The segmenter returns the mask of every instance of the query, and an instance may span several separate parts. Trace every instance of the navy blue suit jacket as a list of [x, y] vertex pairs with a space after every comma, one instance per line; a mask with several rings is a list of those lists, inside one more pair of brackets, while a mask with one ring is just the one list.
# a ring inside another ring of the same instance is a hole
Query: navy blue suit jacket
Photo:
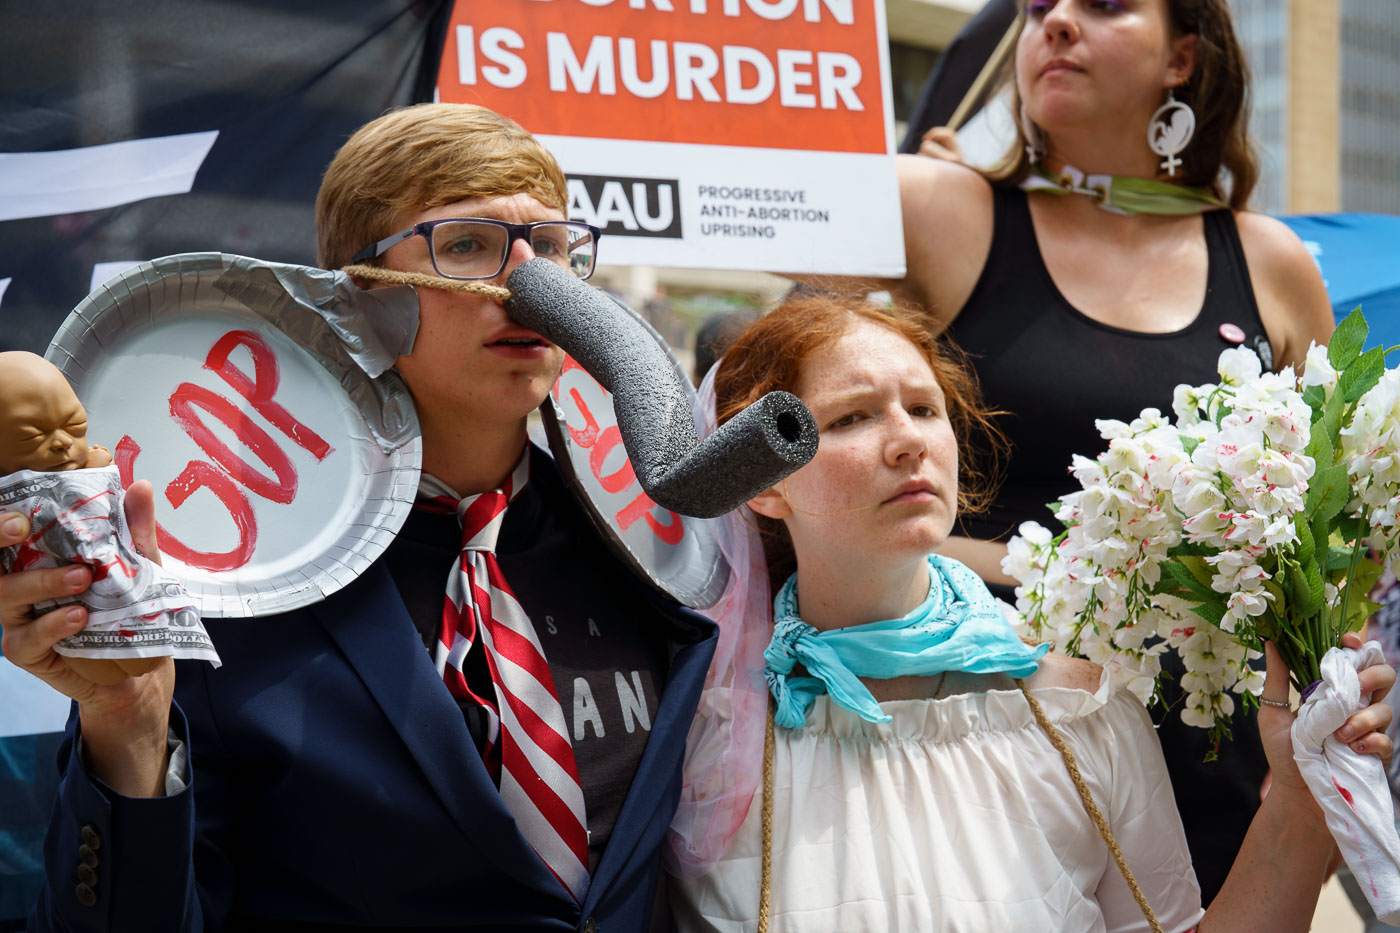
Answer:
[[47, 878], [30, 929], [153, 933], [164, 930], [402, 928], [632, 931], [646, 929], [657, 885], [659, 849], [678, 797], [685, 739], [714, 647], [713, 623], [648, 592], [671, 628], [671, 665], [642, 760], [584, 903], [577, 906], [521, 836], [474, 748], [459, 708], [442, 684], [388, 572], [378, 563], [357, 580], [318, 605], [267, 620], [208, 620], [225, 666], [180, 661], [172, 727], [192, 748], [190, 788], [172, 797], [147, 800], [122, 798], [87, 774], [76, 748], [76, 715], [59, 758], [64, 776], [45, 847]]

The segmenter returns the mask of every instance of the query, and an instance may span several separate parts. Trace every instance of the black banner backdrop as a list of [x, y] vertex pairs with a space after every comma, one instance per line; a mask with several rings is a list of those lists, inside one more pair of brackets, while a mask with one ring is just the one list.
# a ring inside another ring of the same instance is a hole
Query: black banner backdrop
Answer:
[[[67, 313], [98, 283], [128, 264], [184, 251], [225, 251], [285, 262], [314, 263], [313, 203], [322, 172], [339, 145], [361, 124], [394, 106], [431, 99], [449, 0], [240, 0], [79, 0], [47, 4], [3, 0], [0, 11], [0, 348], [42, 352]], [[47, 688], [0, 659], [0, 931], [21, 929], [41, 878], [41, 845], [55, 786], [53, 703], [37, 693]]]
[[[286, 262], [314, 262], [313, 202], [322, 171], [338, 146], [360, 124], [394, 106], [431, 98], [447, 0], [344, 0], [340, 2], [188, 0], [88, 1], [58, 3], [0, 2], [0, 281], [11, 280], [0, 295], [0, 348], [42, 350], [66, 313], [88, 293], [97, 264], [134, 262], [183, 251], [226, 251]], [[152, 140], [217, 132], [202, 162], [188, 152], [172, 172], [196, 168], [189, 192], [148, 197], [110, 206], [92, 206], [120, 196], [132, 175], [164, 174], [168, 147]], [[98, 152], [93, 165], [71, 150], [119, 142], [131, 143], [125, 152]]]

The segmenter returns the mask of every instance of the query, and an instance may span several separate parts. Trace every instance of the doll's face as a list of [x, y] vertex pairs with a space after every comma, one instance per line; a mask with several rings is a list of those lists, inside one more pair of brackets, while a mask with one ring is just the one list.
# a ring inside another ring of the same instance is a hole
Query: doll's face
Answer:
[[47, 472], [72, 470], [88, 467], [87, 414], [72, 389], [57, 367], [31, 352], [12, 351], [0, 353], [0, 476], [23, 469]]

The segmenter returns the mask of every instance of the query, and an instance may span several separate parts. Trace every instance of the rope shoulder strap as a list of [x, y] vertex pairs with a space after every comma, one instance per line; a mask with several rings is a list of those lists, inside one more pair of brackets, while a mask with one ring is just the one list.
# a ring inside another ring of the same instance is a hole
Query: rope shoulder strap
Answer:
[[[1154, 933], [1164, 932], [1144, 894], [1136, 881], [1108, 824], [1092, 797], [1069, 747], [1047, 716], [1022, 679], [1015, 679], [1025, 697], [1039, 726], [1063, 759], [1085, 809], [1107, 846], [1134, 899]], [[773, 701], [770, 695], [767, 710], [763, 764], [763, 795], [761, 815], [762, 850], [760, 896], [756, 933], [769, 933], [772, 881], [772, 838], [775, 730]]]
[[1018, 678], [1015, 682], [1025, 697], [1039, 726], [1062, 758], [1078, 793], [1083, 807], [1105, 842], [1134, 899], [1154, 933], [1164, 933], [1162, 928], [1140, 887], [1137, 883], [1107, 822], [1091, 795], [1071, 750], [1061, 734], [1050, 721], [1040, 705], [1023, 680]]
[[757, 933], [768, 933], [771, 909], [772, 861], [772, 836], [775, 739], [774, 702], [770, 692], [767, 707], [763, 764], [763, 797], [761, 815], [762, 850], [761, 861], [761, 881]]

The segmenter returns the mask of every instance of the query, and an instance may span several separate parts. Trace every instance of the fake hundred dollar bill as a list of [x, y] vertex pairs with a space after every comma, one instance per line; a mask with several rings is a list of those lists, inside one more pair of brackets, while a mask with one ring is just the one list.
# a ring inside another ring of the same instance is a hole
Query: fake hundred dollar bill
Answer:
[[22, 470], [0, 477], [0, 511], [17, 511], [28, 517], [31, 527], [30, 537], [18, 545], [0, 549], [0, 566], [7, 572], [81, 563], [92, 571], [93, 583], [85, 593], [35, 605], [36, 615], [70, 603], [79, 603], [88, 609], [88, 623], [81, 632], [57, 642], [54, 650], [63, 656], [93, 658], [144, 658], [168, 656], [180, 659], [204, 659], [217, 666], [221, 663], [200, 619], [197, 603], [170, 573], [137, 552], [125, 520], [118, 468], [114, 466], [54, 472]]

